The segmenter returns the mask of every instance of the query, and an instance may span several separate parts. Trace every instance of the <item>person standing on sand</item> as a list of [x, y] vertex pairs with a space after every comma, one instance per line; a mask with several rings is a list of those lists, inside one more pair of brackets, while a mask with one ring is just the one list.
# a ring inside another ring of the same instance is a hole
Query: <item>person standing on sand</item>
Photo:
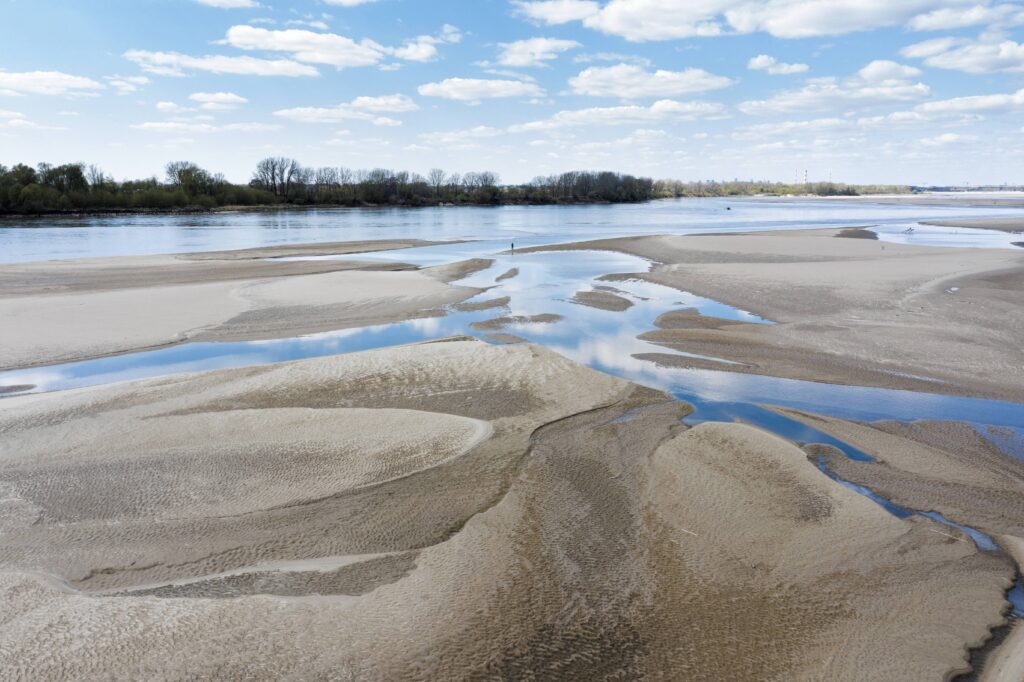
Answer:
[[514, 242], [512, 242], [511, 245], [511, 251], [514, 255]]

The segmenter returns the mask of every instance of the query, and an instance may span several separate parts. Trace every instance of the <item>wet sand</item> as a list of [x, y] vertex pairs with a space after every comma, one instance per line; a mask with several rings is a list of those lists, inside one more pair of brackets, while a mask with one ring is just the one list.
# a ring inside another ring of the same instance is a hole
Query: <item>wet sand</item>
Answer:
[[610, 291], [598, 290], [584, 291], [577, 292], [571, 300], [574, 303], [604, 310], [619, 312], [624, 311], [633, 306], [633, 302], [626, 298]]
[[490, 263], [480, 259], [420, 270], [402, 263], [375, 263], [368, 260], [292, 261], [258, 260], [263, 257], [304, 254], [353, 253], [426, 244], [413, 240], [274, 247], [234, 252], [36, 262], [4, 266], [0, 282], [0, 370], [86, 359], [191, 341], [219, 341], [276, 338], [398, 321], [415, 317], [440, 315], [442, 305], [458, 302], [480, 292], [476, 289], [447, 284]]
[[866, 228], [847, 228], [840, 231], [836, 236], [840, 238], [847, 238], [862, 239], [877, 240], [878, 236], [876, 232]]
[[950, 227], [994, 230], [1017, 234], [1024, 232], [1024, 218], [1016, 217], [1014, 218], [965, 219], [950, 221], [925, 221], [921, 224], [928, 225]]
[[[742, 363], [741, 371], [800, 379], [987, 397], [1024, 402], [1024, 320], [1019, 293], [1024, 289], [1024, 254], [1011, 249], [967, 249], [909, 246], [864, 239], [836, 239], [837, 229], [745, 234], [641, 237], [584, 242], [534, 249], [538, 251], [602, 249], [629, 253], [654, 261], [648, 273], [610, 273], [606, 280], [639, 278], [708, 297], [777, 322], [773, 325], [733, 324], [704, 328], [654, 330], [644, 337], [670, 348]], [[681, 366], [705, 366], [705, 361], [654, 354], [659, 362]]]
[[0, 668], [7, 677], [98, 679], [116, 678], [565, 679], [942, 679], [966, 667], [966, 647], [978, 645], [1000, 618], [1013, 566], [924, 518], [900, 520], [819, 472], [799, 447], [747, 425], [710, 423], [687, 429], [679, 421], [689, 407], [661, 393], [595, 372], [536, 346], [492, 346], [473, 340], [452, 340], [323, 358], [6, 399], [0, 413], [2, 506]]
[[518, 325], [531, 324], [549, 324], [557, 322], [564, 319], [561, 315], [546, 313], [532, 315], [504, 316], [482, 321], [470, 323], [470, 327], [476, 330], [499, 330]]

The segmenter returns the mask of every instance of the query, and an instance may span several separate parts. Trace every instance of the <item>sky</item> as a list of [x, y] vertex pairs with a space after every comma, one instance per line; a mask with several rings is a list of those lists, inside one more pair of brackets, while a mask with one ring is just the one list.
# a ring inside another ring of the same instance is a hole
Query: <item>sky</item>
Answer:
[[380, 167], [424, 173], [435, 166], [454, 172], [491, 170], [509, 184], [568, 170], [607, 170], [676, 179], [832, 180], [855, 183], [961, 184], [1024, 184], [1024, 2], [961, 0], [0, 0], [0, 164], [79, 161], [96, 164], [118, 179], [157, 176], [169, 160], [190, 160], [235, 182], [246, 182], [258, 160], [271, 155], [293, 156], [306, 166]]

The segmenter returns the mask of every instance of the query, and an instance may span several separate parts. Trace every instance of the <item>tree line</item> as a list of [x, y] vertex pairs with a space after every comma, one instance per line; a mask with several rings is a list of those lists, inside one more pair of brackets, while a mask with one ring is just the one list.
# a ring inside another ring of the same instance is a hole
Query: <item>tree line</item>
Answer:
[[825, 197], [832, 196], [854, 196], [884, 194], [903, 194], [912, 192], [910, 185], [852, 185], [830, 182], [784, 183], [760, 181], [708, 181], [686, 182], [674, 180], [660, 180], [655, 183], [655, 195], [661, 198], [751, 196], [765, 195], [772, 196], [809, 195]]
[[[863, 188], [827, 183], [793, 186], [769, 183], [735, 182], [680, 183], [609, 172], [576, 171], [538, 177], [526, 184], [502, 185], [498, 176], [490, 172], [451, 173], [434, 168], [425, 175], [385, 169], [355, 170], [343, 167], [306, 167], [290, 157], [269, 157], [258, 162], [248, 185], [235, 184], [189, 161], [168, 162], [163, 178], [116, 181], [96, 166], [82, 163], [0, 166], [0, 214], [28, 214], [165, 210], [207, 210], [221, 207], [292, 206], [402, 206], [609, 203], [639, 202], [666, 197], [810, 193], [824, 194], [861, 194]], [[898, 187], [878, 191], [899, 191]]]

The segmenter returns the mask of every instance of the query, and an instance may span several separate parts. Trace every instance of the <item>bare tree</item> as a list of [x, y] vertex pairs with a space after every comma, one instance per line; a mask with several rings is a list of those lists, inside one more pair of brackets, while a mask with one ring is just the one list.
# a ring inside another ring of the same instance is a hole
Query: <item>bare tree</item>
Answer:
[[95, 190], [103, 188], [108, 182], [112, 182], [98, 166], [93, 164], [94, 165], [89, 165], [86, 171], [86, 178], [90, 188]]
[[278, 195], [277, 182], [277, 158], [273, 157], [269, 157], [258, 162], [251, 183], [252, 184], [267, 190]]
[[434, 192], [435, 198], [439, 198], [441, 189], [444, 185], [447, 175], [445, 171], [438, 168], [434, 168], [429, 171], [427, 175], [428, 184], [433, 188]]

